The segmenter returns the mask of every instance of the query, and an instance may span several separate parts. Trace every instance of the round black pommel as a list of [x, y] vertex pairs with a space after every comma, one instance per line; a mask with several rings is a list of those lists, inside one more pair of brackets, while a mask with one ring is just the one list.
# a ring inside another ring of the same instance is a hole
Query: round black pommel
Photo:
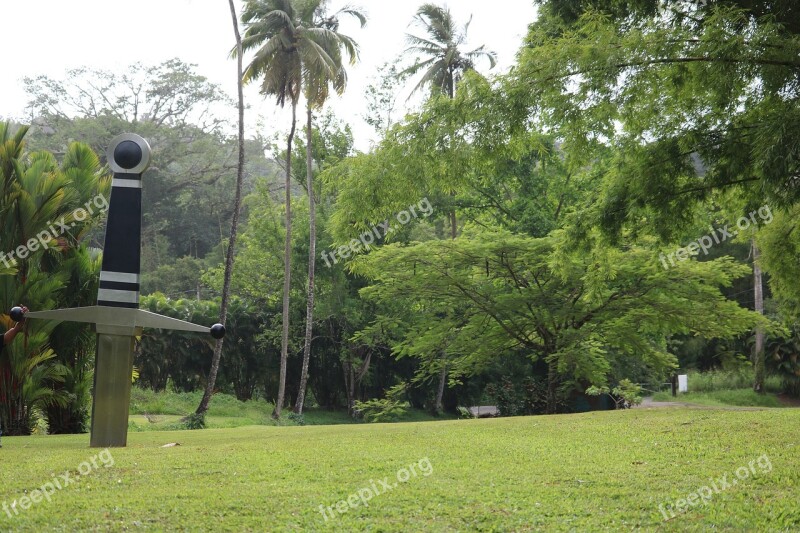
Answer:
[[108, 149], [106, 154], [109, 167], [116, 174], [136, 174], [140, 175], [149, 167], [151, 150], [149, 145], [145, 139], [138, 135], [129, 133], [125, 133], [115, 137], [109, 144]]
[[213, 325], [210, 329], [211, 336], [215, 339], [220, 339], [224, 337], [226, 332], [226, 328], [222, 324], [218, 323]]
[[125, 140], [118, 144], [114, 151], [113, 157], [116, 163], [121, 167], [128, 170], [136, 167], [142, 161], [142, 148], [136, 143], [129, 140]]
[[20, 322], [24, 321], [25, 317], [24, 313], [21, 307], [15, 305], [10, 311], [10, 318], [16, 322]]

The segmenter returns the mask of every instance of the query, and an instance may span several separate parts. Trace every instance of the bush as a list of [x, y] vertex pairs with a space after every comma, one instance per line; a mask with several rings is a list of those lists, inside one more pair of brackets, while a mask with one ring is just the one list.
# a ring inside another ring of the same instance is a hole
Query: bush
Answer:
[[[704, 372], [691, 371], [687, 371], [689, 392], [711, 392], [725, 390], [747, 389], [752, 388], [754, 380], [754, 373], [751, 366], [736, 370], [724, 370]], [[767, 376], [765, 380], [765, 392], [779, 393], [783, 390], [783, 385], [779, 376]]]
[[531, 377], [525, 378], [520, 386], [508, 377], [502, 377], [500, 385], [490, 384], [486, 387], [486, 395], [491, 398], [498, 409], [500, 416], [511, 416], [545, 414], [547, 405], [547, 387], [543, 380]]
[[393, 422], [398, 420], [407, 413], [410, 406], [405, 397], [407, 385], [405, 383], [395, 386], [387, 390], [385, 399], [373, 399], [365, 402], [355, 401], [355, 409], [366, 422]]
[[632, 407], [641, 403], [642, 399], [642, 389], [640, 385], [634, 383], [627, 379], [622, 379], [615, 388], [611, 389], [607, 387], [601, 387], [591, 386], [586, 390], [586, 394], [596, 396], [607, 394], [615, 403], [617, 409], [627, 409]]
[[460, 406], [459, 407], [458, 405], [457, 410], [460, 416], [460, 418], [465, 419], [471, 419], [475, 418], [468, 408]]
[[192, 430], [205, 429], [205, 414], [192, 413], [184, 418], [182, 420], [185, 425], [186, 429]]
[[292, 412], [287, 416], [288, 420], [289, 420], [295, 423], [300, 426], [304, 426], [306, 423], [303, 415], [296, 413]]

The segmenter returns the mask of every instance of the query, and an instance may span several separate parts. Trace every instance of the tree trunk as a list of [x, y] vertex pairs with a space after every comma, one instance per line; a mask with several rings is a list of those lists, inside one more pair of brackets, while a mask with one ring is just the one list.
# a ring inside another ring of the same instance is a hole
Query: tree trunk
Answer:
[[291, 271], [291, 160], [293, 139], [296, 131], [296, 115], [297, 101], [292, 101], [292, 123], [287, 145], [285, 184], [285, 219], [286, 231], [285, 244], [283, 302], [281, 354], [278, 397], [272, 415], [273, 419], [279, 419], [285, 396], [286, 376], [288, 357], [289, 314]]
[[[231, 224], [230, 237], [227, 249], [222, 293], [219, 318], [219, 322], [225, 326], [227, 317], [231, 279], [234, 260], [240, 210], [244, 164], [245, 160], [244, 115], [242, 42], [238, 24], [238, 19], [233, 0], [228, 0], [231, 13], [237, 49], [237, 82], [239, 123], [238, 124], [238, 153], [237, 176], [232, 220]], [[196, 414], [203, 415], [207, 412], [214, 388], [219, 368], [224, 338], [216, 340], [210, 371], [205, 391], [200, 403], [197, 408]], [[198, 286], [198, 300], [200, 295]]]
[[[451, 231], [451, 237], [454, 241], [457, 236], [457, 219], [456, 214], [455, 207], [454, 205], [449, 214]], [[451, 193], [451, 197], [455, 198], [455, 193]]]
[[447, 364], [445, 363], [440, 370], [439, 383], [438, 387], [436, 400], [435, 404], [435, 408], [436, 414], [442, 414], [444, 410], [443, 407], [443, 395], [444, 393], [447, 375]]
[[558, 362], [554, 357], [552, 360], [548, 362], [548, 372], [547, 395], [547, 414], [555, 414], [557, 411], [557, 399], [558, 377], [558, 368], [557, 370]]
[[[450, 195], [454, 203], [449, 214], [449, 219], [451, 230], [451, 237], [454, 241], [457, 236], [457, 220], [455, 208], [455, 201], [456, 193], [451, 191]], [[454, 100], [455, 84], [455, 77], [452, 67], [449, 71], [449, 78], [448, 95], [450, 100]]]
[[354, 398], [354, 384], [355, 378], [353, 369], [352, 356], [350, 353], [342, 363], [342, 367], [344, 375], [345, 387], [347, 398], [347, 403], [348, 415], [352, 417], [353, 416]]
[[[762, 326], [757, 326], [755, 332], [755, 342], [753, 358], [754, 368], [754, 383], [753, 388], [755, 392], [764, 394], [765, 366], [764, 333]], [[763, 290], [762, 281], [762, 271], [759, 263], [760, 253], [754, 238], [752, 241], [754, 280], [754, 289], [755, 311], [761, 315], [764, 314]]]
[[309, 245], [308, 270], [307, 309], [303, 359], [298, 397], [294, 409], [294, 413], [301, 414], [303, 411], [308, 378], [308, 374], [313, 328], [313, 315], [315, 296], [315, 270], [316, 248], [316, 227], [315, 202], [313, 186], [312, 135], [312, 111], [310, 105], [307, 110], [307, 132], [306, 153], [307, 175], [307, 189], [309, 201]]

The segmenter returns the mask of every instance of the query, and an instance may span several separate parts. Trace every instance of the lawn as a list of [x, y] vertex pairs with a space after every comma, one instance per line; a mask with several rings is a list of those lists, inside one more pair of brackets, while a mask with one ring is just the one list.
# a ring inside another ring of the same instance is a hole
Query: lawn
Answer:
[[[17, 515], [0, 511], [0, 530], [23, 531], [97, 529], [101, 530], [346, 531], [449, 531], [614, 530], [638, 528], [649, 530], [800, 530], [800, 409], [748, 411], [673, 409], [635, 409], [629, 411], [550, 416], [373, 425], [369, 424], [291, 427], [256, 426], [198, 431], [131, 432], [127, 449], [112, 449], [109, 456], [88, 448], [88, 435], [3, 438], [1, 503], [17, 501]], [[21, 510], [22, 497], [69, 471], [76, 482]], [[688, 498], [697, 505], [671, 516], [669, 505]], [[699, 505], [696, 492], [708, 499]], [[181, 446], [161, 447], [175, 441]]]
[[[356, 423], [345, 410], [332, 411], [318, 408], [305, 408], [301, 424], [290, 416], [291, 410], [284, 410], [284, 417], [278, 422], [272, 419], [273, 404], [261, 400], [239, 401], [233, 395], [215, 394], [206, 417], [206, 428], [228, 428], [252, 425], [281, 426], [351, 424]], [[202, 396], [202, 391], [184, 393], [163, 391], [159, 392], [133, 387], [131, 395], [129, 426], [129, 431], [144, 431], [185, 429], [185, 425], [180, 420], [196, 410]], [[420, 409], [409, 409], [399, 420], [403, 422], [429, 421], [454, 418], [446, 414], [438, 418]]]
[[675, 397], [667, 392], [661, 392], [654, 395], [653, 400], [661, 402], [682, 402], [710, 406], [774, 407], [776, 408], [785, 406], [774, 393], [758, 394], [750, 388], [744, 389], [722, 390], [716, 390], [705, 392], [696, 392], [682, 393]]

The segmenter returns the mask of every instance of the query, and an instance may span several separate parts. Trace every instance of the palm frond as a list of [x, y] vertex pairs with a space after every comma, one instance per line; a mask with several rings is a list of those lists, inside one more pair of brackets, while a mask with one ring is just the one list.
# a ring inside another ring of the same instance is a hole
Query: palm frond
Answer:
[[465, 56], [472, 60], [479, 59], [488, 59], [490, 63], [490, 69], [492, 69], [496, 66], [497, 62], [497, 54], [493, 51], [487, 51], [483, 45], [476, 49], [466, 53]]

